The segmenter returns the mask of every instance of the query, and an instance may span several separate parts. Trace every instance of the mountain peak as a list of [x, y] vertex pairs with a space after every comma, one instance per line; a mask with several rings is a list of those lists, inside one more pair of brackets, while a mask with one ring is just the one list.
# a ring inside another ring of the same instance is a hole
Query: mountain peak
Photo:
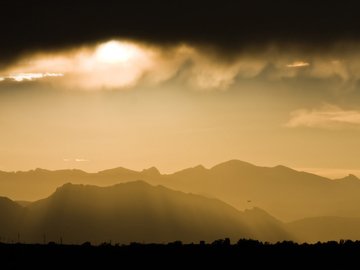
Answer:
[[358, 182], [360, 183], [359, 180], [360, 182], [360, 179], [356, 176], [352, 174], [349, 174], [349, 175], [339, 179], [337, 179], [335, 180], [342, 181], [349, 181]]
[[346, 177], [352, 179], [360, 180], [358, 177], [352, 174], [350, 174]]
[[64, 184], [56, 189], [56, 191], [71, 190], [88, 188], [103, 189], [109, 189], [118, 187], [131, 186], [151, 186], [150, 184], [145, 181], [141, 180], [134, 180], [136, 181], [132, 181], [120, 183], [113, 185], [103, 187], [95, 185], [83, 184], [74, 184], [69, 182], [69, 183]]
[[66, 183], [62, 185], [57, 188], [56, 189], [55, 193], [59, 192], [66, 191], [73, 189], [74, 187], [81, 186], [85, 186], [81, 184], [73, 184], [69, 182], [70, 183]]
[[256, 166], [250, 163], [235, 159], [234, 159], [232, 160], [231, 160], [218, 164], [211, 168], [211, 170], [215, 169], [224, 168], [222, 169], [236, 168], [253, 167], [255, 167]]
[[6, 209], [8, 210], [11, 209], [19, 209], [23, 207], [21, 206], [17, 203], [6, 197], [4, 197], [0, 196], [0, 210], [3, 211]]
[[160, 174], [159, 170], [155, 167], [150, 167], [150, 168], [142, 170], [142, 173], [148, 175], [152, 175], [156, 176], [160, 175]]
[[197, 166], [189, 168], [179, 171], [173, 174], [178, 176], [181, 175], [182, 177], [186, 177], [191, 176], [195, 174], [195, 175], [202, 174], [207, 172], [207, 169], [202, 165], [197, 165]]
[[285, 171], [290, 171], [294, 172], [295, 170], [291, 168], [287, 167], [283, 165], [279, 165], [272, 167], [273, 169]]
[[133, 174], [138, 172], [128, 169], [127, 169], [123, 167], [116, 167], [116, 168], [104, 170], [102, 171], [100, 171], [97, 173], [110, 175], [127, 174]]
[[187, 169], [190, 170], [193, 172], [200, 172], [208, 170], [204, 167], [204, 166], [200, 164], [201, 165], [198, 165], [194, 167]]

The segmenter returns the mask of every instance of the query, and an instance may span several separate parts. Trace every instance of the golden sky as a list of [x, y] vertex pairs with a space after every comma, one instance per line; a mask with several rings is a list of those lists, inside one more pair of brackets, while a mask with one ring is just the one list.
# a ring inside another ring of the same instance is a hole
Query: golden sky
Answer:
[[105, 42], [61, 51], [28, 54], [0, 71], [0, 171], [27, 170], [38, 167], [50, 169], [79, 168], [88, 171], [95, 171], [118, 166], [139, 169], [155, 166], [163, 172], [170, 172], [199, 164], [210, 166], [229, 159], [239, 159], [260, 165], [271, 166], [281, 164], [295, 168], [301, 168], [331, 177], [336, 177], [359, 171], [358, 154], [360, 150], [360, 97], [359, 93], [360, 55], [353, 44], [349, 50], [334, 49], [325, 53], [300, 51], [295, 47], [283, 52], [275, 46], [261, 52], [254, 53], [245, 51], [224, 59], [210, 48], [183, 44], [164, 46], [149, 45], [129, 40], [110, 40]]

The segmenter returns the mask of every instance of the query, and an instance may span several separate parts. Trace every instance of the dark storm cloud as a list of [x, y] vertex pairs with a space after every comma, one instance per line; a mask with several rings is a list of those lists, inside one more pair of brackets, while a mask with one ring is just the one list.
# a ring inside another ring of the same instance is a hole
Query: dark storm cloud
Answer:
[[261, 48], [271, 43], [284, 44], [299, 44], [311, 49], [318, 48], [323, 49], [339, 41], [356, 41], [360, 39], [360, 21], [357, 9], [348, 2], [342, 1], [325, 1], [321, 3], [312, 1], [216, 1], [138, 1], [134, 0], [116, 1], [41, 1], [37, 0], [15, 1], [1, 2], [0, 26], [1, 24], [0, 63], [4, 64], [25, 53], [40, 50], [53, 50], [95, 42], [111, 38], [131, 38], [151, 43], [164, 44], [183, 42], [194, 44], [211, 45], [223, 52], [231, 52], [240, 50], [244, 48]]

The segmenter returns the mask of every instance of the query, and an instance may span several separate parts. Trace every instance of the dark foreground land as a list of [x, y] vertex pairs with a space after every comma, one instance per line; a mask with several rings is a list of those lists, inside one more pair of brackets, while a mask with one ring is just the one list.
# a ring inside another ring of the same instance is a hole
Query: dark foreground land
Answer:
[[63, 245], [52, 243], [46, 245], [38, 244], [8, 244], [0, 243], [0, 269], [25, 269], [31, 267], [31, 269], [84, 269], [88, 268], [107, 269], [123, 269], [143, 267], [149, 269], [174, 269], [181, 268], [188, 269], [208, 267], [222, 269], [254, 269], [262, 267], [278, 269], [311, 268], [315, 266], [322, 267], [337, 267], [341, 269], [352, 266], [357, 267], [360, 257], [360, 241], [346, 241], [311, 244], [298, 244], [290, 242], [284, 242], [273, 244], [263, 243], [251, 240], [241, 240], [236, 244], [232, 244], [226, 239], [216, 241], [210, 244], [203, 243], [197, 244], [184, 244], [177, 242], [166, 244], [146, 244], [114, 245], [107, 243], [96, 246], [86, 243], [79, 245]]

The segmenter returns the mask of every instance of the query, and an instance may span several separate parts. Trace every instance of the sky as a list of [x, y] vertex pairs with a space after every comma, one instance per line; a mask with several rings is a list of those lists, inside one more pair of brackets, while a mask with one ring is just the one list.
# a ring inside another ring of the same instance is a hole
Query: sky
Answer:
[[90, 172], [120, 166], [138, 170], [154, 166], [166, 173], [202, 164], [208, 167], [230, 159], [238, 159], [264, 166], [284, 165], [334, 178], [353, 173], [360, 176], [358, 157], [360, 150], [360, 36], [358, 15], [350, 2], [328, 4], [279, 1], [265, 4], [260, 1], [243, 2], [223, 1], [219, 3], [176, 1], [170, 5], [164, 1], [124, 1], [78, 2], [62, 1], [55, 6], [49, 2], [31, 1], [4, 2], [5, 15], [0, 17], [2, 28], [0, 48], [0, 170], [8, 171], [27, 170], [39, 167], [49, 169], [79, 168]]

